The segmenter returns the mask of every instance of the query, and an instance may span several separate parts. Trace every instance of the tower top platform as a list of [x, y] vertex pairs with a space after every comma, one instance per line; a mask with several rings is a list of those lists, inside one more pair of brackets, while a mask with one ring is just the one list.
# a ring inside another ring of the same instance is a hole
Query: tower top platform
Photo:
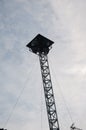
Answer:
[[31, 42], [26, 45], [30, 50], [31, 51], [36, 54], [48, 54], [50, 49], [51, 49], [52, 45], [54, 42], [43, 36], [39, 34], [31, 41]]

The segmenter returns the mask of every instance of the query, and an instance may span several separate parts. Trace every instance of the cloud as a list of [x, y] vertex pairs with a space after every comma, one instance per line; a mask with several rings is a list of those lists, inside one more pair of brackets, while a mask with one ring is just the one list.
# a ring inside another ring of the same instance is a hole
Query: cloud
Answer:
[[[85, 121], [86, 117], [82, 115], [86, 115], [85, 110], [86, 107], [85, 102], [85, 95], [86, 89], [85, 90], [86, 81], [86, 61], [85, 63], [86, 56], [86, 52], [85, 50], [86, 46], [85, 42], [86, 40], [85, 36], [86, 30], [86, 22], [85, 15], [86, 5], [84, 0], [80, 1], [56, 0], [52, 1], [50, 0], [44, 1], [46, 0], [40, 0], [36, 1], [32, 0], [31, 1], [27, 0], [20, 0], [10, 1], [12, 0], [7, 1], [3, 0], [4, 1], [0, 1], [1, 8], [0, 9], [0, 20], [1, 18], [0, 27], [0, 38], [1, 36], [0, 43], [0, 81], [1, 89], [0, 98], [0, 102], [2, 105], [0, 108], [0, 112], [1, 116], [0, 120], [1, 126], [5, 123], [16, 101], [24, 86], [26, 86], [20, 97], [20, 98], [11, 118], [10, 119], [7, 125], [8, 130], [21, 128], [21, 130], [26, 129], [39, 129], [39, 123], [41, 129], [41, 121], [37, 120], [39, 119], [41, 120], [40, 100], [41, 96], [41, 88], [42, 86], [39, 62], [38, 61], [38, 57], [27, 50], [29, 49], [25, 47], [27, 43], [35, 37], [39, 33], [41, 33], [55, 42], [52, 49], [49, 54], [49, 60], [51, 73], [52, 75], [52, 81], [54, 81], [53, 87], [55, 91], [56, 103], [59, 117], [61, 120], [61, 128], [68, 129], [70, 123], [64, 104], [60, 95], [61, 93], [58, 87], [58, 83], [55, 81], [55, 74], [58, 79], [58, 80], [61, 85], [61, 89], [70, 109], [72, 115], [74, 115], [74, 120], [76, 120], [77, 124], [81, 123], [80, 127], [84, 129], [86, 128]], [[45, 105], [44, 103], [43, 110], [43, 128], [46, 129], [48, 128], [47, 118]], [[64, 119], [65, 115], [67, 116], [67, 121], [66, 119], [65, 123], [63, 119]], [[68, 125], [66, 125], [66, 121], [68, 122]], [[51, 70], [52, 65], [53, 71]]]

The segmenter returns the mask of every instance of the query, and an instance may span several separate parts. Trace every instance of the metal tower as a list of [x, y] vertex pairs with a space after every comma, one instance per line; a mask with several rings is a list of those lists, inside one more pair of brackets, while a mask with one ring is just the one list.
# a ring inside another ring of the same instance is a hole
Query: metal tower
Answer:
[[49, 124], [49, 126], [50, 130], [59, 130], [59, 124], [57, 115], [55, 102], [54, 95], [53, 91], [51, 78], [50, 73], [49, 67], [47, 54], [48, 54], [52, 46], [52, 45], [54, 42], [50, 40], [39, 34], [31, 41], [31, 42], [26, 45], [26, 46], [30, 48], [28, 49], [39, 56], [39, 58], [40, 64], [42, 77], [44, 90], [45, 98], [46, 105], [48, 118]]

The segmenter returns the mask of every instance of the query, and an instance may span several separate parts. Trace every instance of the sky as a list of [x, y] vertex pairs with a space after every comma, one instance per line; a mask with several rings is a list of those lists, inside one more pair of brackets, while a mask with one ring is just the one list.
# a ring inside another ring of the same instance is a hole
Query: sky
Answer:
[[75, 123], [76, 127], [80, 128], [84, 130], [86, 129], [86, 68], [86, 9], [86, 1], [84, 0], [24, 0], [0, 0], [0, 91], [0, 127], [3, 128], [3, 127], [9, 130], [16, 130], [20, 129], [23, 130], [27, 129], [34, 130], [49, 130], [48, 123], [45, 102], [40, 69], [39, 58], [38, 56], [30, 52], [26, 46], [35, 36], [39, 33], [48, 38], [54, 42], [53, 46], [48, 55], [49, 64], [52, 80], [58, 116], [60, 128], [62, 130], [69, 130], [72, 123]]

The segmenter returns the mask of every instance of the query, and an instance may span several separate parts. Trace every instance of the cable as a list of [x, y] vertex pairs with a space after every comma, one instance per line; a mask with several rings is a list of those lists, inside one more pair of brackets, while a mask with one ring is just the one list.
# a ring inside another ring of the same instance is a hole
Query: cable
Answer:
[[[73, 120], [69, 110], [67, 105], [63, 94], [60, 86], [58, 82], [58, 87], [62, 98], [63, 100], [63, 102], [65, 106], [67, 112], [69, 116], [70, 121], [73, 123]], [[69, 123], [69, 121], [65, 118], [64, 122], [65, 120], [64, 124], [65, 123], [64, 125], [66, 130], [68, 127], [67, 123], [68, 125]], [[60, 125], [60, 127], [62, 127], [61, 123], [59, 123]], [[57, 81], [56, 77], [54, 75], [54, 77], [56, 80]]]
[[[14, 103], [13, 107], [9, 115], [8, 115], [8, 117], [5, 123], [4, 123], [4, 127], [3, 128], [6, 128], [7, 125], [11, 117], [12, 117], [13, 113], [19, 101], [22, 94], [23, 94], [24, 89], [26, 88], [26, 85], [25, 84], [27, 84], [28, 80], [30, 80], [31, 74], [30, 74], [30, 77], [25, 80], [25, 82], [23, 83], [23, 86], [18, 97], [17, 97], [16, 102]], [[31, 71], [29, 73], [31, 73], [34, 70], [33, 67], [32, 68]], [[37, 64], [37, 62], [35, 63], [35, 67], [34, 68], [36, 67]], [[34, 66], [34, 65], [33, 66]]]
[[43, 104], [42, 99], [42, 91], [43, 93], [42, 88], [42, 80], [41, 82], [41, 89], [40, 87], [41, 91], [41, 130], [43, 129], [42, 126], [43, 128], [42, 123], [42, 111], [43, 113], [42, 104]]
[[[71, 121], [73, 123], [73, 119], [70, 112], [64, 96], [62, 91], [60, 85], [56, 77], [56, 74], [55, 73], [54, 70], [52, 72], [54, 72], [54, 75], [55, 75], [55, 79], [58, 82], [59, 89], [64, 102], [64, 104], [67, 111], [68, 112]], [[51, 69], [52, 69], [52, 65], [51, 65]], [[51, 60], [50, 60], [51, 61]], [[51, 63], [52, 63], [52, 62]]]
[[[59, 87], [58, 87], [60, 91], [60, 92], [63, 99], [63, 97], [62, 94], [63, 95], [60, 89], [60, 84], [59, 86], [58, 84]], [[64, 126], [66, 130], [68, 126], [66, 125], [64, 125]], [[56, 81], [57, 81], [56, 76], [55, 78], [55, 73], [54, 76], [53, 76]], [[61, 129], [62, 126], [61, 123], [59, 123]], [[52, 69], [52, 67], [50, 66], [53, 73], [54, 71]], [[69, 122], [65, 123], [68, 124], [68, 123]], [[66, 121], [66, 120], [65, 119], [65, 121]]]

